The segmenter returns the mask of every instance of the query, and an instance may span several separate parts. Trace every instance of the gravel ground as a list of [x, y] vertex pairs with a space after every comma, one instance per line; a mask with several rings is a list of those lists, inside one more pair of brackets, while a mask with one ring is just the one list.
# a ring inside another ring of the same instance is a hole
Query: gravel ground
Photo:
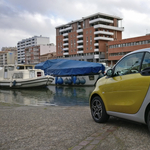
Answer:
[[[146, 150], [150, 149], [149, 138], [150, 138], [147, 127], [145, 125], [137, 124], [112, 117], [110, 119], [106, 124], [99, 124], [94, 122], [91, 116], [89, 106], [56, 106], [58, 107], [52, 106], [28, 107], [28, 106], [9, 105], [0, 103], [0, 150], [72, 150], [88, 149], [103, 150], [140, 150]], [[92, 141], [88, 142], [84, 141], [86, 139], [92, 139], [95, 137], [97, 138], [97, 142]], [[109, 130], [113, 127], [115, 128], [110, 132]]]

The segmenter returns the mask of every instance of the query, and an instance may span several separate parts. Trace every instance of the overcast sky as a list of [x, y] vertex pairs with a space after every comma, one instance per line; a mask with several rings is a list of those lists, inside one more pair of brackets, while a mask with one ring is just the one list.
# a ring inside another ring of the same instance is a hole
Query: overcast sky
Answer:
[[50, 43], [56, 44], [56, 32], [55, 27], [72, 21], [73, 20], [77, 20], [82, 18], [99, 12], [111, 15], [114, 15], [123, 18], [122, 23], [122, 27], [124, 27], [123, 38], [127, 38], [139, 36], [142, 36], [150, 32], [150, 0], [29, 0], [31, 1], [25, 0], [0, 0], [0, 51], [2, 47], [8, 47], [17, 46], [17, 42], [27, 38], [32, 37], [35, 35], [39, 36], [40, 35], [50, 38]]

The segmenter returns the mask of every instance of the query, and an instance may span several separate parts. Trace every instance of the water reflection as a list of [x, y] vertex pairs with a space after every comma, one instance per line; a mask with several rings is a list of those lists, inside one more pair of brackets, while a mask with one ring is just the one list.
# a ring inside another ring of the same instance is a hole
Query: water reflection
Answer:
[[58, 86], [48, 86], [48, 88], [34, 89], [16, 89], [12, 90], [8, 89], [0, 89], [0, 102], [10, 103], [22, 105], [42, 106], [45, 105], [65, 106], [76, 105], [88, 105], [88, 101], [90, 93], [93, 91], [94, 87], [76, 87]]

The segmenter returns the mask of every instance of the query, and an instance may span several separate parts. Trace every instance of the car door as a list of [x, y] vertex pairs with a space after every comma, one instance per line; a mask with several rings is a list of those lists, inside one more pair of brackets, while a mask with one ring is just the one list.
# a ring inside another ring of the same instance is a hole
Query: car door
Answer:
[[150, 77], [148, 76], [142, 76], [140, 73], [142, 59], [144, 55], [144, 53], [135, 53], [129, 55], [124, 58], [115, 66], [114, 71], [114, 76], [110, 78], [107, 79], [106, 84], [103, 90], [105, 95], [105, 102], [107, 106], [107, 110], [109, 111], [113, 111], [117, 112], [134, 114], [135, 113], [138, 111], [143, 101], [149, 87], [150, 82]]

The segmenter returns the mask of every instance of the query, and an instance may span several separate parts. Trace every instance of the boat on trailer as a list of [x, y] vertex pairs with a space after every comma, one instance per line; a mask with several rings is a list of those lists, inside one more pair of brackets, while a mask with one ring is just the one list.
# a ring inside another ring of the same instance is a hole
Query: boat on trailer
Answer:
[[93, 86], [96, 82], [98, 79], [102, 77], [105, 70], [105, 66], [103, 64], [91, 62], [82, 61], [63, 59], [55, 59], [51, 60], [48, 60], [44, 62], [40, 63], [35, 66], [36, 69], [40, 69], [44, 70], [45, 75], [51, 75], [55, 77], [54, 81], [50, 84], [55, 85], [62, 85], [81, 86]]
[[54, 78], [54, 77], [49, 75], [45, 75], [43, 70], [39, 69], [35, 69], [34, 65], [28, 65], [20, 64], [16, 65], [14, 64], [10, 64], [8, 65], [3, 65], [5, 66], [0, 69], [0, 88], [26, 88], [46, 86], [50, 85], [53, 82]]

